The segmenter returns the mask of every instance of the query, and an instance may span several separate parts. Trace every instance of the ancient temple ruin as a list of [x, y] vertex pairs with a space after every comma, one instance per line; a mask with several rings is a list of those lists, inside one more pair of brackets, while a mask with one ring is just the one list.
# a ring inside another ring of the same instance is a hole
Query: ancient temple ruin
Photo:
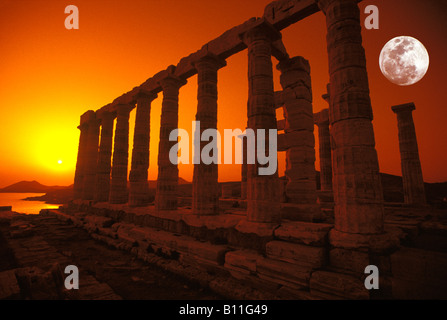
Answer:
[[[130, 250], [143, 260], [149, 252], [160, 250], [164, 255], [179, 256], [182, 263], [224, 272], [262, 292], [268, 292], [278, 297], [307, 298], [333, 298], [408, 297], [406, 276], [396, 272], [410, 261], [419, 261], [419, 254], [399, 249], [403, 229], [386, 227], [384, 220], [385, 208], [372, 122], [373, 118], [366, 65], [365, 51], [362, 45], [360, 13], [357, 0], [279, 0], [267, 5], [264, 17], [251, 19], [231, 29], [193, 53], [149, 78], [143, 83], [96, 111], [89, 110], [81, 116], [79, 148], [74, 183], [74, 201], [60, 215], [82, 225], [87, 224], [97, 239], [116, 245], [117, 239], [128, 243], [120, 246]], [[218, 165], [195, 164], [190, 208], [182, 207], [178, 199], [178, 167], [169, 160], [169, 151], [176, 142], [168, 140], [170, 132], [178, 127], [179, 91], [193, 75], [198, 74], [197, 112], [196, 119], [201, 122], [201, 131], [217, 127], [218, 71], [227, 66], [226, 59], [247, 49], [249, 96], [247, 111], [247, 129], [278, 129], [278, 151], [286, 151], [286, 183], [279, 179], [278, 174], [258, 175], [258, 163], [242, 165], [241, 193], [236, 211], [219, 198]], [[327, 44], [330, 81], [327, 94], [322, 97], [328, 102], [328, 108], [314, 115], [309, 61], [304, 57], [290, 57], [281, 40], [281, 30], [321, 10], [326, 15]], [[411, 113], [414, 105], [392, 107], [398, 116], [400, 145], [405, 191], [405, 202], [409, 204], [425, 204], [422, 175]], [[163, 97], [158, 155], [158, 175], [154, 203], [148, 203], [149, 134], [151, 121], [159, 121], [150, 117], [151, 104], [161, 92]], [[367, 265], [377, 265], [382, 279], [380, 290], [367, 290], [363, 284]], [[321, 190], [316, 190], [314, 124], [318, 127], [321, 171], [320, 176]], [[281, 73], [282, 92], [273, 92], [273, 57], [280, 62], [276, 66]], [[136, 114], [133, 149], [129, 150], [129, 114], [136, 107]], [[276, 119], [276, 108], [282, 108], [286, 119], [280, 121]], [[426, 264], [438, 258], [424, 252]], [[128, 176], [129, 151], [132, 157]], [[114, 120], [117, 124], [112, 142]], [[86, 219], [86, 214], [97, 218]]]

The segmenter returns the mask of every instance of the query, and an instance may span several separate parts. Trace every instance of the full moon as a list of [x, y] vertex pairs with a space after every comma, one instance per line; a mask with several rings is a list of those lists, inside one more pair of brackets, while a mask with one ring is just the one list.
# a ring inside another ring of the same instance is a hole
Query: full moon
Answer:
[[385, 77], [392, 82], [401, 86], [407, 86], [415, 84], [425, 76], [429, 66], [429, 56], [427, 51], [423, 44], [418, 40], [409, 36], [399, 36], [386, 43], [381, 52], [379, 60], [380, 69]]

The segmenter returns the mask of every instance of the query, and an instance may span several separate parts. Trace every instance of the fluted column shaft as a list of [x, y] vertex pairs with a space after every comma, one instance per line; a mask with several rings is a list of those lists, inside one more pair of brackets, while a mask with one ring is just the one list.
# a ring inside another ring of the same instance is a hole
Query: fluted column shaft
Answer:
[[314, 121], [318, 128], [319, 142], [320, 173], [320, 183], [322, 191], [332, 191], [332, 171], [331, 148], [331, 144], [329, 124], [329, 109], [324, 109], [314, 115]]
[[134, 134], [134, 141], [133, 145], [131, 169], [129, 176], [130, 187], [129, 194], [129, 206], [144, 206], [148, 204], [149, 198], [148, 173], [149, 163], [149, 156], [150, 152], [149, 148], [150, 142], [150, 119], [151, 103], [158, 95], [151, 93], [139, 93], [136, 97], [137, 103], [136, 116]]
[[[243, 36], [243, 40], [248, 47], [248, 62], [249, 96], [247, 113], [248, 119], [248, 128], [254, 130], [257, 143], [258, 137], [257, 129], [265, 129], [265, 150], [268, 150], [269, 140], [269, 136], [268, 129], [277, 129], [277, 123], [274, 102], [273, 75], [273, 70], [271, 56], [271, 42], [282, 37], [272, 26], [265, 22], [246, 32]], [[280, 207], [279, 180], [277, 170], [271, 175], [260, 175], [258, 169], [263, 166], [256, 160], [255, 164], [247, 164], [247, 220], [251, 222], [260, 222], [265, 223], [278, 222], [280, 218]]]
[[402, 177], [404, 193], [404, 203], [417, 206], [426, 204], [426, 198], [423, 178], [415, 129], [412, 113], [416, 106], [412, 103], [397, 106], [393, 106], [392, 109], [397, 115], [399, 142], [399, 146], [401, 158]]
[[356, 0], [316, 0], [319, 6], [326, 16], [327, 32], [327, 43], [329, 63], [330, 83], [330, 114], [332, 141], [333, 186], [335, 206], [334, 214], [335, 218], [335, 230], [345, 233], [370, 234], [378, 234], [384, 232], [383, 213], [383, 196], [372, 122], [372, 114], [365, 54], [362, 44], [360, 13]]
[[111, 175], [111, 179], [109, 203], [114, 204], [124, 204], [128, 202], [127, 182], [128, 164], [129, 134], [129, 115], [133, 106], [127, 105], [119, 105], [117, 108], [117, 118], [115, 132], [113, 156], [113, 161]]
[[178, 202], [177, 198], [178, 194], [178, 165], [170, 162], [169, 153], [171, 149], [176, 147], [177, 141], [169, 141], [169, 136], [171, 131], [178, 128], [178, 97], [180, 87], [186, 83], [186, 81], [169, 74], [168, 76], [159, 82], [163, 90], [163, 96], [161, 117], [158, 162], [158, 174], [156, 191], [155, 204], [157, 210], [176, 210]]
[[307, 204], [316, 205], [317, 198], [316, 189], [315, 160], [315, 149], [314, 126], [311, 85], [310, 68], [309, 62], [302, 57], [294, 57], [280, 62], [277, 67], [281, 72], [280, 80], [283, 90], [285, 125], [284, 129], [288, 147], [286, 154], [286, 169], [285, 173], [288, 179], [286, 187], [286, 194], [288, 202], [300, 204]]
[[82, 200], [93, 200], [94, 196], [94, 192], [95, 186], [97, 165], [100, 123], [96, 118], [88, 123], [88, 130], [86, 152], [86, 156], [83, 185]]
[[102, 116], [101, 121], [101, 129], [99, 153], [97, 168], [95, 191], [94, 200], [98, 202], [106, 202], [109, 200], [110, 186], [111, 162], [112, 151], [113, 137], [113, 131], [114, 115], [106, 111]]
[[[218, 73], [218, 69], [226, 65], [225, 61], [220, 60], [217, 56], [209, 55], [200, 59], [194, 63], [198, 73], [198, 102], [196, 120], [200, 122], [200, 132], [194, 133], [202, 135], [202, 132], [208, 129], [213, 129], [217, 130], [217, 108], [218, 90], [217, 85]], [[218, 163], [205, 164], [201, 160], [200, 163], [194, 165], [193, 178], [192, 205], [193, 213], [199, 215], [215, 215], [219, 213], [219, 196], [218, 173]], [[200, 140], [200, 149], [195, 151], [201, 154], [203, 147], [209, 142]]]
[[85, 167], [86, 155], [88, 136], [88, 124], [81, 124], [78, 128], [80, 131], [80, 136], [78, 150], [76, 167], [74, 181], [74, 199], [81, 199], [83, 194], [84, 179], [85, 171], [84, 173]]

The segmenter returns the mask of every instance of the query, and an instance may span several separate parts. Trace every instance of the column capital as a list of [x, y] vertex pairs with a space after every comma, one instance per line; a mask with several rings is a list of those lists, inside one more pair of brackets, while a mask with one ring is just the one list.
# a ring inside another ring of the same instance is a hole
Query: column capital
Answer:
[[136, 100], [141, 99], [147, 99], [151, 101], [155, 100], [158, 96], [158, 94], [152, 91], [148, 91], [143, 89], [139, 89], [137, 93], [134, 95], [134, 99]]
[[282, 38], [282, 34], [271, 24], [263, 18], [259, 18], [251, 27], [251, 28], [240, 33], [239, 36], [244, 43], [248, 45], [255, 40], [265, 38], [273, 42]]
[[314, 113], [313, 118], [314, 116], [314, 122], [317, 126], [324, 125], [329, 125], [329, 109], [327, 108], [320, 111], [321, 112]]
[[199, 66], [204, 63], [211, 64], [216, 67], [217, 70], [226, 66], [227, 64], [225, 59], [222, 59], [213, 53], [208, 51], [206, 51], [198, 56], [196, 60], [195, 60], [190, 63], [194, 66], [193, 67], [197, 69], [201, 67]]
[[278, 63], [276, 68], [283, 73], [288, 71], [291, 70], [296, 70], [305, 71], [306, 73], [310, 73], [310, 65], [308, 60], [301, 56], [298, 56], [283, 60]]
[[164, 89], [174, 87], [177, 89], [178, 89], [187, 83], [187, 80], [181, 78], [171, 73], [167, 73], [163, 78], [159, 79], [158, 83], [162, 88], [162, 90], [166, 90]]
[[116, 107], [117, 116], [124, 115], [124, 116], [128, 116], [129, 114], [135, 106], [133, 103], [129, 103], [131, 104], [118, 104]]
[[415, 106], [416, 105], [412, 102], [403, 104], [400, 105], [396, 105], [391, 107], [392, 111], [397, 114], [403, 112], [411, 112], [416, 109]]

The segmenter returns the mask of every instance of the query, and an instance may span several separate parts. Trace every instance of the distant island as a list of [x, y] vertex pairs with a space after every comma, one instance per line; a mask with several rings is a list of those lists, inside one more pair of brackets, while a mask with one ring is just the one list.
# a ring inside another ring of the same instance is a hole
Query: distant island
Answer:
[[70, 187], [62, 186], [47, 186], [40, 183], [36, 181], [21, 181], [0, 189], [0, 193], [45, 193], [53, 191], [58, 190], [69, 188]]
[[[67, 186], [47, 186], [35, 181], [22, 181], [0, 189], [0, 193], [46, 193], [43, 195], [32, 197], [28, 197], [22, 200], [37, 201], [43, 201], [49, 204], [58, 204], [67, 203], [73, 199], [73, 185]], [[384, 194], [384, 200], [387, 202], [403, 202], [403, 194], [402, 177], [383, 173], [381, 175]], [[441, 183], [425, 183], [425, 190], [428, 202], [439, 207], [447, 207], [447, 182]], [[180, 197], [187, 197], [191, 196], [192, 190], [192, 183], [180, 177], [179, 182], [178, 193]], [[231, 182], [219, 182], [220, 186], [225, 185], [231, 188], [234, 196], [240, 196], [240, 181], [233, 181]], [[150, 197], [155, 198], [156, 180], [148, 180]], [[319, 171], [316, 172], [317, 189], [319, 189]], [[280, 179], [286, 179], [284, 176]]]

